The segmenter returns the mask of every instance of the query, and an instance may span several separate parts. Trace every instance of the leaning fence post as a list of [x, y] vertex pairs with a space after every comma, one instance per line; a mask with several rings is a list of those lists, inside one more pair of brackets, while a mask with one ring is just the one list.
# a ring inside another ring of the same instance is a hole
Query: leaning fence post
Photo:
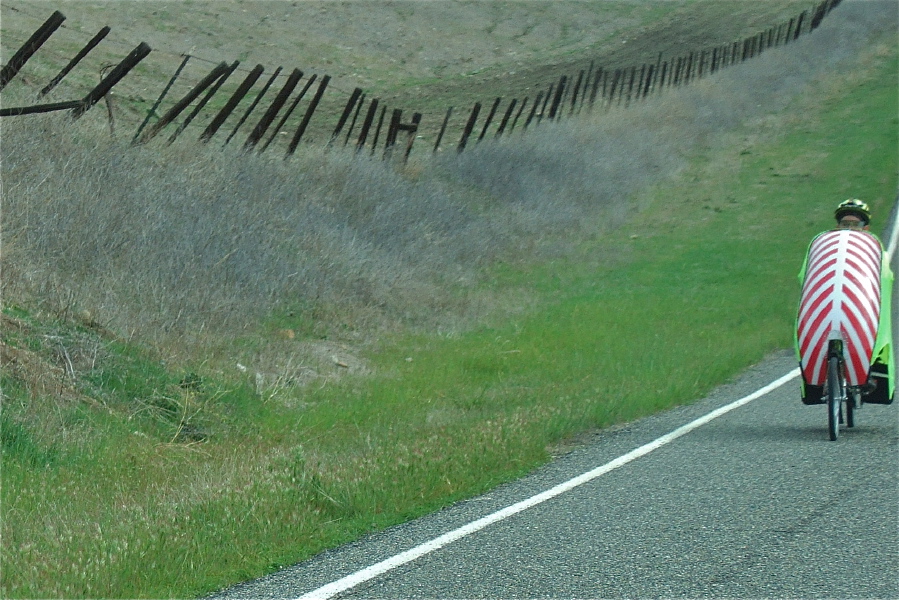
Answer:
[[464, 150], [468, 139], [472, 131], [481, 107], [481, 103], [477, 101], [474, 105], [471, 113], [464, 129], [462, 137], [457, 147], [457, 152], [460, 153]]
[[55, 11], [29, 38], [4, 67], [0, 71], [0, 91], [12, 80], [24, 65], [61, 25], [66, 18], [61, 12]]
[[599, 89], [599, 85], [601, 80], [604, 76], [604, 70], [601, 66], [596, 72], [594, 76], [593, 84], [591, 90], [589, 101], [589, 106], [592, 111], [597, 95]]
[[803, 21], [806, 15], [807, 11], [803, 11], [798, 17], [794, 34], [794, 40], [798, 38], [802, 33], [802, 29]]
[[537, 120], [537, 123], [540, 123], [546, 113], [546, 110], [549, 103], [550, 98], [553, 94], [555, 84], [553, 81], [550, 86], [545, 96], [541, 107], [539, 112], [536, 116]]
[[433, 153], [437, 153], [444, 134], [449, 120], [453, 110], [453, 106], [450, 106], [446, 113], [440, 129], [433, 149]]
[[655, 70], [655, 65], [649, 64], [648, 69], [642, 93], [638, 90], [638, 97], [645, 98], [649, 95], [652, 83]]
[[183, 98], [155, 123], [141, 135], [139, 139], [135, 143], [143, 144], [149, 141], [174, 119], [195, 99], [208, 87], [218, 79], [229, 67], [225, 62], [220, 63], [207, 75]]
[[185, 55], [181, 63], [149, 111], [132, 139], [132, 144], [135, 144], [141, 133], [146, 126], [160, 104], [168, 92], [191, 57], [190, 55]]
[[[581, 87], [584, 82], [585, 71], [581, 69], [578, 74], [576, 82], [572, 89], [572, 93], [571, 106], [569, 114], [574, 114], [574, 113], [581, 90]], [[591, 66], [592, 69], [592, 63]]]
[[325, 75], [322, 79], [315, 95], [307, 108], [307, 110], [290, 144], [285, 158], [293, 154], [307, 128], [312, 116], [318, 105], [327, 87], [331, 76]]
[[361, 152], [365, 145], [368, 135], [370, 129], [375, 117], [379, 103], [379, 99], [376, 98], [371, 101], [364, 120], [356, 146], [356, 151], [357, 153]]
[[513, 119], [510, 127], [509, 132], [512, 133], [520, 117], [527, 105], [529, 97], [525, 97], [519, 109], [516, 113], [516, 115]]
[[199, 102], [185, 119], [176, 129], [170, 137], [167, 143], [169, 144], [173, 143], [205, 106], [223, 84], [239, 65], [239, 61], [235, 61], [230, 67], [224, 71], [218, 79], [209, 89], [203, 99]]
[[501, 97], [497, 97], [494, 102], [490, 111], [486, 119], [480, 135], [478, 141], [483, 140], [487, 130], [492, 121], [492, 120], [501, 101]]
[[686, 65], [685, 72], [684, 84], [689, 84], [692, 80], [693, 76], [694, 58], [694, 52], [690, 52], [688, 56]]
[[39, 92], [38, 97], [42, 97], [48, 93], [101, 41], [105, 38], [111, 30], [108, 25], [101, 29], [75, 57], [71, 59], [67, 65]]
[[[620, 78], [621, 74], [621, 69], [616, 69], [613, 75], [612, 80], [609, 87], [608, 96], [605, 100], [607, 101], [607, 107], [611, 107], [613, 100], [617, 84]], [[605, 97], [605, 88], [604, 90], [604, 99]]]
[[[638, 98], [643, 85], [647, 66], [645, 62], [641, 68], [639, 76], [636, 80], [636, 94], [632, 93], [632, 89], [634, 88], [634, 83], [635, 79], [632, 75], [631, 81], [631, 84], [629, 88], [626, 105], [629, 105], [632, 99]], [[635, 66], [632, 74], [636, 72]]]
[[666, 75], [668, 75], [669, 62], [665, 60], [662, 64], [657, 86], [656, 85], [657, 93], [661, 94], [663, 92], [666, 81]]
[[362, 93], [360, 97], [356, 104], [356, 106], [345, 137], [344, 146], [348, 144], [350, 138], [362, 107], [366, 99], [366, 94]]
[[408, 133], [406, 148], [404, 154], [403, 163], [407, 165], [422, 116], [422, 113], [413, 113], [413, 117], [410, 125], [406, 126], [401, 126], [401, 128], [406, 130]]
[[827, 12], [828, 0], [823, 0], [816, 8], [813, 14], [810, 24], [810, 31], [816, 30], [824, 18]]
[[495, 133], [495, 137], [499, 138], [504, 131], [507, 125], [509, 119], [517, 103], [517, 99], [512, 99], [504, 114], [499, 127]]
[[280, 65], [271, 76], [255, 98], [224, 142], [223, 147], [229, 143], [230, 141], [236, 134], [239, 129], [247, 119], [275, 81], [282, 70]]
[[125, 59], [111, 71], [109, 75], [102, 80], [99, 85], [89, 92], [81, 101], [79, 106], [72, 110], [72, 115], [73, 119], [78, 119], [97, 102], [102, 98], [139, 62], [151, 52], [151, 48], [145, 43], [141, 42]]
[[523, 125], [523, 130], [526, 130], [535, 116], [536, 112], [540, 105], [543, 95], [543, 91], [537, 93], [534, 103]]
[[381, 108], [381, 110], [375, 132], [375, 134], [372, 142], [372, 146], [370, 156], [374, 156], [377, 147], [377, 143], [379, 138], [386, 112], [386, 105]]
[[260, 63], [250, 72], [232, 96], [225, 105], [214, 118], [200, 136], [199, 140], [205, 143], [210, 140], [233, 111], [265, 69]]
[[64, 101], [66, 102], [51, 103], [40, 105], [21, 107], [8, 107], [0, 108], [0, 117], [16, 116], [20, 116], [28, 114], [36, 114], [63, 110], [72, 109], [80, 105], [80, 101]]
[[288, 77], [286, 82], [247, 139], [244, 145], [244, 149], [249, 149], [254, 148], [257, 143], [268, 129], [275, 117], [282, 107], [304, 73], [300, 69], [295, 68]]
[[362, 89], [357, 87], [353, 90], [335, 129], [331, 136], [328, 145], [330, 146], [338, 136], [343, 128], [350, 114], [363, 91]]
[[391, 156], [393, 148], [395, 144], [398, 130], [399, 130], [402, 113], [402, 109], [393, 109], [392, 115], [387, 134], [383, 157], [386, 160]]
[[264, 152], [278, 135], [281, 129], [313, 83], [316, 79], [317, 75], [313, 74], [306, 83], [302, 89], [282, 116], [278, 123], [273, 129], [271, 134], [265, 144], [260, 148], [259, 153]]
[[578, 104], [577, 110], [579, 115], [584, 108], [584, 105], [587, 101], [587, 89], [590, 88], [590, 78], [599, 74], [593, 71], [595, 61], [590, 60], [590, 66], [587, 70], [587, 74], [584, 77], [584, 84], [581, 90], [580, 97], [581, 100]]
[[554, 120], [557, 114], [559, 106], [561, 103], [563, 93], [566, 87], [567, 79], [566, 75], [562, 75], [559, 80], [557, 89], [550, 108], [549, 119]]

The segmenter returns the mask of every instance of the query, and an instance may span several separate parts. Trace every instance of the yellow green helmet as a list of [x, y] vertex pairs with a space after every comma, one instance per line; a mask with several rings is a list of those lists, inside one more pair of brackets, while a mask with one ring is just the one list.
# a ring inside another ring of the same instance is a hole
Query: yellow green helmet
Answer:
[[856, 216], [864, 221], [866, 225], [870, 223], [871, 216], [869, 206], [864, 202], [859, 199], [851, 198], [840, 203], [834, 213], [835, 219], [839, 222], [845, 215], [852, 215]]

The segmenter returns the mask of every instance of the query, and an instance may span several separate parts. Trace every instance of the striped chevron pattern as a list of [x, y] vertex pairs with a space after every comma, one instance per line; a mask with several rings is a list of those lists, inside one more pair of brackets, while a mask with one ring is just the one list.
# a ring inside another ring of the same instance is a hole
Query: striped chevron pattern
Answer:
[[862, 231], [838, 230], [820, 234], [810, 245], [800, 303], [798, 325], [798, 340], [802, 373], [806, 382], [813, 385], [823, 385], [826, 378], [827, 348], [829, 339], [843, 339], [847, 385], [861, 385], [867, 382], [880, 315], [881, 297], [880, 273], [882, 256], [880, 242], [872, 235]]

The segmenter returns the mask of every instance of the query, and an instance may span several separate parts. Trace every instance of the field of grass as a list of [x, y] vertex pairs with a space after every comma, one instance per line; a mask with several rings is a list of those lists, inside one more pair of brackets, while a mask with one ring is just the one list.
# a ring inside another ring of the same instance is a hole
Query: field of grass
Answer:
[[[354, 87], [363, 89], [368, 100], [379, 98], [383, 107], [403, 109], [406, 123], [413, 112], [423, 113], [414, 152], [425, 152], [432, 147], [449, 106], [455, 107], [444, 142], [457, 141], [475, 101], [489, 105], [496, 97], [530, 99], [564, 75], [571, 77], [593, 63], [608, 70], [654, 63], [662, 53], [666, 60], [701, 49], [737, 41], [798, 16], [816, 4], [810, 0], [767, 0], [758, 3], [739, 0], [693, 0], [491, 1], [391, 2], [308, 0], [301, 2], [192, 0], [171, 5], [162, 0], [116, 3], [70, 0], [55, 8], [42, 0], [5, 0], [0, 6], [0, 55], [10, 57], [57, 7], [66, 17], [64, 24], [3, 90], [5, 107], [35, 104], [36, 94], [103, 25], [111, 27], [109, 35], [40, 102], [80, 99], [97, 83], [105, 66], [116, 64], [141, 41], [153, 49], [103, 102], [84, 117], [101, 122], [111, 121], [116, 136], [131, 137], [176, 71], [180, 72], [156, 114], [160, 117], [218, 64], [240, 61], [240, 66], [187, 129], [179, 143], [196, 138], [256, 64], [266, 69], [257, 89], [279, 68], [283, 68], [273, 88], [278, 90], [295, 67], [307, 77], [332, 77], [303, 142], [320, 147], [328, 140]], [[274, 149], [285, 148], [311, 97], [312, 91], [283, 127], [285, 136], [274, 138]], [[222, 143], [254, 96], [252, 91], [215, 140]], [[250, 132], [249, 122], [240, 139]]]
[[[2, 546], [2, 597], [191, 597], [255, 576], [513, 479], [548, 461], [559, 446], [578, 434], [693, 400], [772, 351], [789, 347], [798, 291], [797, 274], [808, 239], [829, 225], [834, 205], [847, 196], [863, 197], [880, 217], [894, 204], [899, 161], [896, 26], [887, 21], [881, 34], [798, 82], [782, 75], [801, 71], [784, 55], [641, 107], [612, 113], [400, 172], [342, 155], [303, 157], [303, 172], [255, 157], [163, 154], [124, 149], [83, 127], [72, 140], [50, 119], [40, 120], [42, 136], [4, 124], [4, 147], [14, 141], [19, 152], [4, 155], [3, 271]], [[767, 86], [778, 101], [761, 112], [739, 104]]]

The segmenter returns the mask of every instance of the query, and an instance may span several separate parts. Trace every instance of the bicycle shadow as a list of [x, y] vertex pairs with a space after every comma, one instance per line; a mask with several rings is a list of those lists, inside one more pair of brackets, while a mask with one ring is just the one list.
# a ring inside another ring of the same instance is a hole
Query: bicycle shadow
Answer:
[[[792, 445], [798, 442], [831, 442], [828, 435], [826, 422], [822, 413], [822, 424], [800, 423], [783, 423], [755, 424], [741, 423], [732, 425], [717, 431], [714, 435], [719, 438], [723, 435], [731, 443], [759, 443]], [[896, 439], [899, 435], [899, 420], [892, 415], [888, 418], [878, 415], [877, 420], [872, 416], [870, 421], [866, 423], [861, 417], [853, 428], [840, 427], [840, 438], [860, 440], [889, 438]]]

